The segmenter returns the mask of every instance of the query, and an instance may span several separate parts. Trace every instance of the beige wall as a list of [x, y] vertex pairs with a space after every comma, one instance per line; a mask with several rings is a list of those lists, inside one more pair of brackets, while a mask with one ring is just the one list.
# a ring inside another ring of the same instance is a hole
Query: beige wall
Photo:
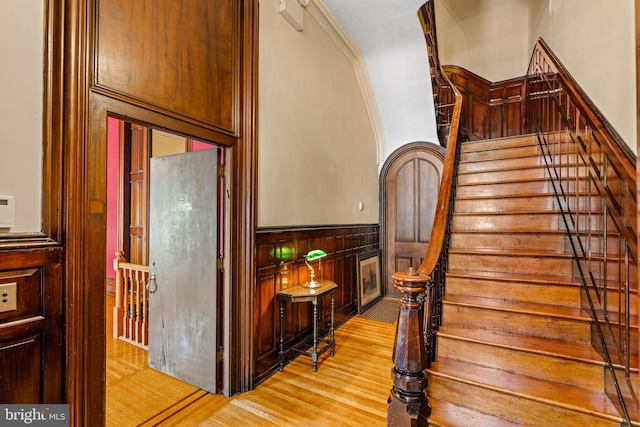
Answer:
[[42, 0], [1, 0], [0, 5], [0, 195], [15, 196], [15, 226], [10, 229], [0, 229], [0, 233], [41, 232], [42, 176], [42, 142], [43, 52], [43, 13], [44, 5]]
[[[278, 12], [276, 0], [262, 0], [260, 4], [259, 70], [258, 183], [258, 226], [358, 224], [378, 222], [378, 198], [377, 151], [374, 133], [352, 63], [307, 9], [304, 13], [304, 30], [298, 33]], [[359, 210], [359, 201], [364, 206]]]
[[437, 23], [437, 35], [440, 60], [443, 65], [455, 65], [463, 67], [491, 81], [497, 81], [522, 75], [526, 72], [531, 52], [528, 43], [528, 0], [435, 0]]
[[599, 0], [530, 0], [529, 15], [530, 22], [529, 33], [530, 50], [539, 37], [543, 38], [582, 88], [627, 143], [633, 152], [637, 154], [636, 141], [636, 89], [634, 0], [603, 1]]
[[544, 39], [578, 83], [634, 152], [636, 152], [636, 113], [634, 0], [601, 1], [595, 0], [435, 0], [440, 57], [443, 64], [459, 65], [491, 81], [496, 81], [525, 74], [534, 45], [540, 36]]

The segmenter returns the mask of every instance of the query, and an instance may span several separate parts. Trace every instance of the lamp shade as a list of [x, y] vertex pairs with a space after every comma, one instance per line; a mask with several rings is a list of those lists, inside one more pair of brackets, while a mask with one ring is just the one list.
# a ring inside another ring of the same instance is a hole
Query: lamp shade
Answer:
[[305, 257], [307, 261], [312, 261], [327, 256], [327, 254], [325, 251], [318, 249], [314, 250], [311, 250], [311, 251], [307, 253]]

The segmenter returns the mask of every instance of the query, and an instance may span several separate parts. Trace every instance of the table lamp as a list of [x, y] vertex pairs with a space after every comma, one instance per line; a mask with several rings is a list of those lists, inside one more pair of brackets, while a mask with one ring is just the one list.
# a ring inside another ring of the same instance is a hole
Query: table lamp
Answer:
[[[305, 255], [305, 262], [310, 270], [310, 281], [304, 284], [303, 286], [309, 288], [316, 288], [322, 285], [319, 282], [315, 281], [315, 272], [313, 268], [309, 263], [310, 261], [319, 260], [328, 254], [322, 250], [316, 249], [317, 250], [312, 250]], [[319, 262], [319, 269], [320, 267], [320, 261]]]

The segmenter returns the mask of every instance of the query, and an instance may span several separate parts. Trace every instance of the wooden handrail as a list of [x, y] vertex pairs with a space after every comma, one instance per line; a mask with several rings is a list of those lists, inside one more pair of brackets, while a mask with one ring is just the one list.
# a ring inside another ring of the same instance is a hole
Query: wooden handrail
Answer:
[[393, 276], [395, 282], [394, 286], [403, 293], [400, 304], [393, 355], [393, 384], [388, 401], [388, 426], [401, 425], [426, 426], [431, 411], [426, 394], [427, 380], [424, 370], [430, 366], [435, 350], [434, 334], [439, 324], [441, 311], [439, 307], [444, 289], [444, 273], [448, 239], [452, 212], [459, 154], [458, 131], [462, 106], [462, 95], [448, 79], [439, 62], [435, 45], [435, 22], [433, 1], [428, 1], [420, 10], [419, 15], [425, 34], [432, 72], [432, 82], [438, 84], [437, 94], [451, 90], [454, 99], [442, 103], [454, 105], [449, 116], [444, 119], [450, 123], [445, 144], [446, 148], [444, 165], [430, 242], [426, 255], [418, 271], [396, 272]]

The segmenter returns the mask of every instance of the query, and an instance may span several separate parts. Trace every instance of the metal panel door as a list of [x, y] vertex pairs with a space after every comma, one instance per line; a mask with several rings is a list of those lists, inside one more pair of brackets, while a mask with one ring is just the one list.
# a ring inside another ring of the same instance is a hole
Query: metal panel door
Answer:
[[217, 264], [218, 250], [217, 221], [217, 150], [213, 149], [150, 159], [149, 257], [150, 275], [149, 286], [151, 294], [149, 300], [149, 366], [166, 374], [213, 393], [217, 392], [216, 351]]

